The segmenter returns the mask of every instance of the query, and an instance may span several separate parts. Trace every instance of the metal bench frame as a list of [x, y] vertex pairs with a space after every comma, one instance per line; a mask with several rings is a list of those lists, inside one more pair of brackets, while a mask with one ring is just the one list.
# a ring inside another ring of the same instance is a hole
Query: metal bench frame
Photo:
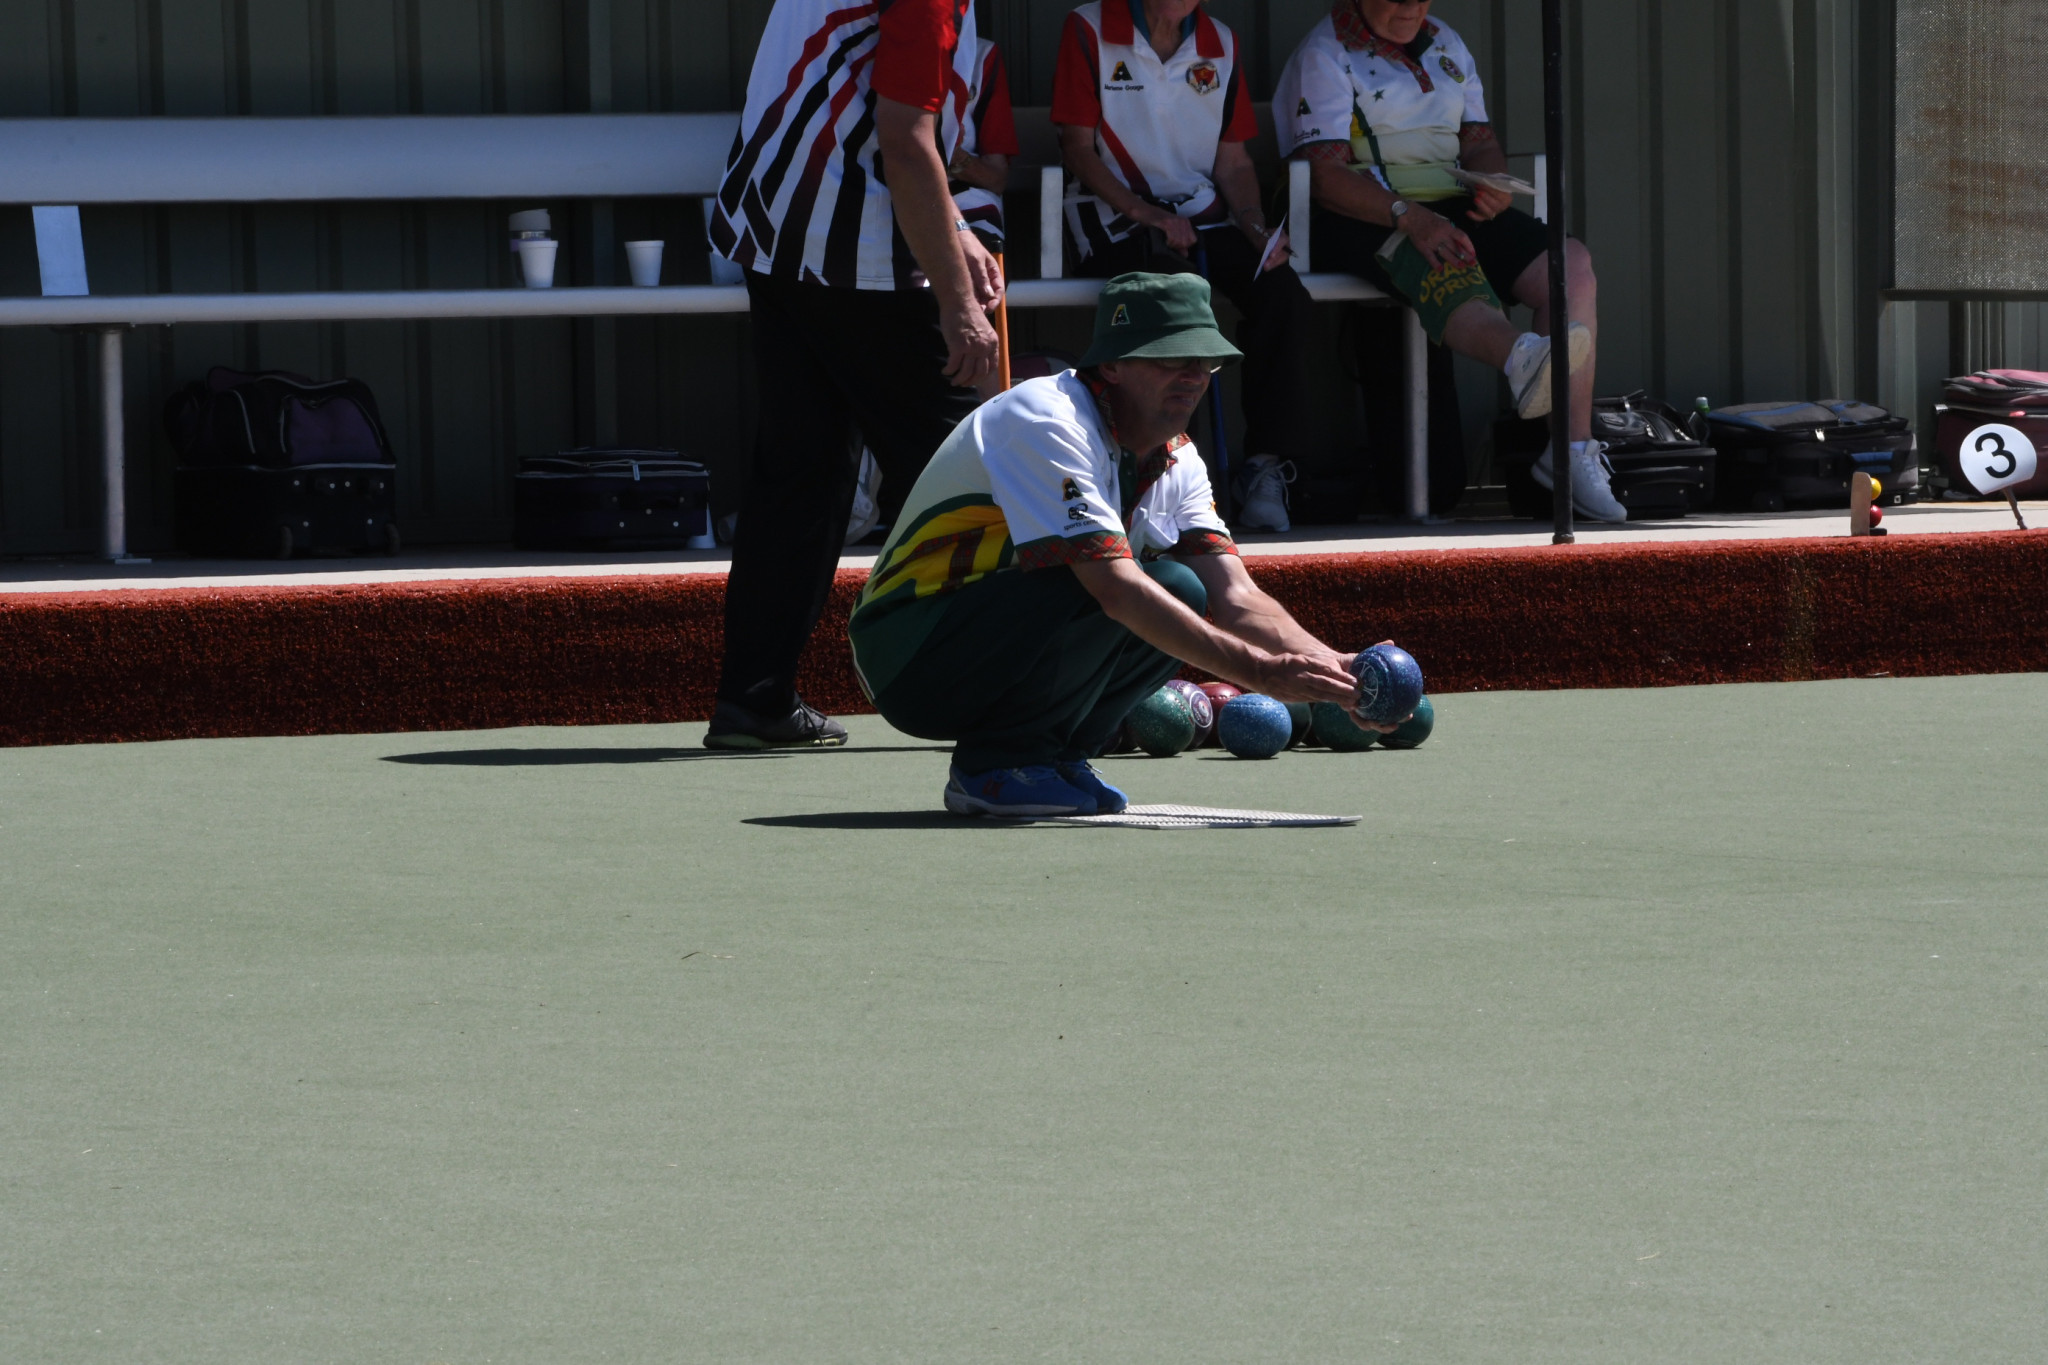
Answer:
[[[715, 193], [739, 119], [730, 113], [408, 117], [52, 119], [0, 120], [0, 204], [41, 205], [547, 199], [652, 196], [707, 197]], [[695, 286], [21, 297], [0, 299], [0, 326], [54, 326], [98, 331], [104, 489], [101, 550], [115, 561], [127, 558], [122, 334], [132, 327], [183, 323], [604, 316], [744, 313], [749, 306], [744, 284], [716, 283]], [[1063, 278], [1061, 255], [1063, 184], [1058, 166], [1018, 166], [1011, 188], [1038, 191], [1041, 245], [1039, 278], [1010, 281], [1011, 308], [1093, 306], [1100, 281]], [[1406, 310], [1408, 516], [1419, 521], [1427, 516], [1427, 344], [1415, 313]], [[1294, 161], [1289, 169], [1289, 231], [1305, 285], [1317, 301], [1398, 302], [1353, 275], [1311, 273], [1309, 167]]]

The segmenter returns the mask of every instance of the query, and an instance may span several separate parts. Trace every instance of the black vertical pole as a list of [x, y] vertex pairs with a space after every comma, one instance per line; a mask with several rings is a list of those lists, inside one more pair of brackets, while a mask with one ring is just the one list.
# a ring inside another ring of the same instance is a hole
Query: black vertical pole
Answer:
[[1566, 190], [1561, 15], [1562, 0], [1543, 0], [1542, 29], [1544, 68], [1546, 183], [1550, 311], [1552, 405], [1551, 428], [1551, 467], [1553, 479], [1554, 544], [1574, 543], [1570, 427], [1570, 323], [1566, 283]]

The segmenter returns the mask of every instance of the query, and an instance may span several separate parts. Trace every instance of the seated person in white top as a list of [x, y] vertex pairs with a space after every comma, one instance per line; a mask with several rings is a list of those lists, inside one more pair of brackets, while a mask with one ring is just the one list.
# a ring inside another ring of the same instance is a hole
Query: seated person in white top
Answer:
[[1061, 42], [1051, 114], [1071, 178], [1067, 224], [1082, 275], [1105, 278], [1132, 271], [1202, 271], [1245, 317], [1237, 338], [1245, 354], [1241, 397], [1246, 423], [1239, 495], [1240, 525], [1253, 530], [1288, 530], [1281, 493], [1284, 463], [1302, 456], [1309, 410], [1307, 359], [1313, 302], [1287, 260], [1285, 237], [1266, 221], [1254, 168], [1244, 146], [1257, 129], [1236, 36], [1193, 0], [1097, 0], [1070, 13]]
[[[1450, 171], [1504, 172], [1505, 159], [1488, 122], [1477, 65], [1456, 32], [1429, 17], [1429, 0], [1339, 0], [1292, 54], [1275, 88], [1274, 107], [1283, 154], [1310, 159], [1316, 209], [1312, 229], [1318, 263], [1363, 276], [1412, 303], [1432, 339], [1506, 372], [1521, 417], [1545, 416], [1551, 407], [1547, 229], [1498, 189], [1464, 186]], [[1580, 242], [1568, 243], [1566, 268], [1571, 327], [1572, 496], [1578, 514], [1596, 520], [1625, 521], [1626, 511], [1612, 494], [1604, 451], [1590, 436], [1596, 292], [1590, 257]], [[1535, 333], [1519, 334], [1502, 307], [1503, 296], [1531, 306]], [[1552, 482], [1547, 450], [1531, 472], [1545, 488]], [[1407, 238], [1387, 259], [1377, 255], [1397, 227]]]

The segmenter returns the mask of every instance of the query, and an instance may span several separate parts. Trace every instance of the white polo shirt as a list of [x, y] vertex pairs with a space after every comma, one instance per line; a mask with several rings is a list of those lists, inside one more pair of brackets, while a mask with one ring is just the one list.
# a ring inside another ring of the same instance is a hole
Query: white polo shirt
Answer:
[[[1068, 15], [1057, 61], [1051, 119], [1056, 124], [1094, 128], [1096, 150], [1116, 178], [1144, 200], [1194, 220], [1219, 208], [1213, 170], [1221, 141], [1247, 141], [1257, 133], [1249, 90], [1241, 74], [1239, 43], [1232, 31], [1198, 7], [1177, 51], [1163, 62], [1134, 20], [1132, 0], [1095, 0]], [[1137, 226], [1070, 181], [1067, 220], [1085, 253], [1094, 227], [1111, 241], [1127, 237]]]
[[941, 445], [910, 491], [889, 543], [879, 556], [849, 623], [856, 665], [871, 697], [890, 683], [927, 636], [953, 594], [990, 574], [1050, 568], [1091, 560], [1237, 552], [1214, 501], [1204, 462], [1184, 435], [1146, 460], [1124, 455], [1087, 381], [1073, 371], [1024, 382], [979, 406]]
[[[1473, 55], [1455, 31], [1435, 20], [1427, 21], [1416, 43], [1403, 48], [1378, 37], [1366, 27], [1350, 0], [1341, 0], [1335, 10], [1317, 23], [1291, 56], [1276, 83], [1273, 104], [1279, 144], [1285, 156], [1317, 142], [1350, 142], [1360, 165], [1372, 166], [1370, 142], [1376, 140], [1382, 161], [1395, 166], [1457, 161], [1460, 152], [1459, 133], [1464, 124], [1488, 122], [1482, 84]], [[1375, 169], [1370, 172], [1384, 185], [1387, 179]]]

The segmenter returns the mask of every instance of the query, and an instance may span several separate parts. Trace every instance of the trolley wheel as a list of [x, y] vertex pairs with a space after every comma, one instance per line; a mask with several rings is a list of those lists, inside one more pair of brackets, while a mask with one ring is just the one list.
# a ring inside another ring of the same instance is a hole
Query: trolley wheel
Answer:
[[395, 523], [386, 522], [385, 527], [385, 540], [384, 553], [388, 556], [396, 556], [400, 554], [402, 543], [400, 530]]
[[280, 525], [277, 529], [274, 547], [274, 557], [281, 560], [290, 559], [295, 551], [295, 535], [290, 525]]

